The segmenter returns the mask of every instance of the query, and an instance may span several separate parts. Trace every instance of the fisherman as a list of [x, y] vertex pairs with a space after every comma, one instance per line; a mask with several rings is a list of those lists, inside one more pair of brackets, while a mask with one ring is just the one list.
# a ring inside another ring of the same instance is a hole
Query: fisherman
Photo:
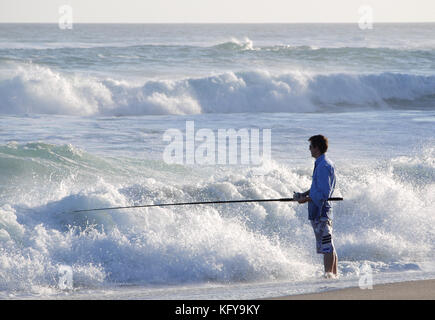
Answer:
[[312, 179], [312, 183], [310, 189], [302, 193], [294, 193], [293, 197], [300, 204], [308, 202], [308, 218], [311, 222], [314, 232], [316, 240], [316, 245], [317, 253], [324, 255], [324, 269], [326, 278], [336, 278], [337, 274], [337, 267], [338, 259], [332, 238], [332, 220], [333, 218], [331, 204], [327, 199], [333, 194], [336, 182], [335, 171], [333, 163], [327, 158], [325, 154], [328, 148], [328, 139], [322, 135], [316, 135], [309, 138], [310, 144], [309, 148], [312, 157], [316, 158]]

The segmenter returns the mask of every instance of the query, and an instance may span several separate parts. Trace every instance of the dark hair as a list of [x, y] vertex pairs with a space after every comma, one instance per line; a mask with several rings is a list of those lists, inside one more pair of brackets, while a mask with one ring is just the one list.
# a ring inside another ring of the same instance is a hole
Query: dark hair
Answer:
[[313, 147], [317, 147], [320, 151], [322, 154], [326, 152], [328, 148], [328, 140], [325, 136], [321, 135], [316, 135], [309, 138], [308, 141], [310, 141]]

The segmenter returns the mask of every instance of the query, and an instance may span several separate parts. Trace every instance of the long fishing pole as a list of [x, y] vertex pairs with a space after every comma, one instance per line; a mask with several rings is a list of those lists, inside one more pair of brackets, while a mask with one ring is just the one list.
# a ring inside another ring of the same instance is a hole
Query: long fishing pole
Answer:
[[[77, 210], [71, 211], [75, 213], [80, 212], [107, 210], [127, 209], [132, 208], [160, 207], [171, 206], [191, 205], [214, 204], [240, 203], [257, 202], [271, 202], [276, 201], [283, 202], [287, 202], [298, 201], [293, 198], [279, 198], [277, 199], [262, 199], [240, 200], [230, 200], [214, 201], [192, 202], [173, 203], [153, 204], [144, 205], [126, 206], [112, 207]], [[341, 197], [335, 197], [331, 198], [328, 198], [328, 201], [341, 201], [344, 199]]]

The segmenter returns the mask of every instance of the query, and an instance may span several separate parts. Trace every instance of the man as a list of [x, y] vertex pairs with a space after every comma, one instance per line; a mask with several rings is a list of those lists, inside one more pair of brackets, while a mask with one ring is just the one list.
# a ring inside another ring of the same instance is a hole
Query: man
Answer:
[[293, 198], [301, 204], [308, 202], [308, 210], [309, 216], [314, 232], [316, 240], [316, 245], [317, 253], [324, 255], [325, 278], [333, 278], [337, 276], [337, 266], [338, 260], [332, 239], [332, 208], [328, 200], [334, 191], [336, 179], [334, 166], [332, 162], [327, 158], [325, 154], [328, 148], [328, 139], [320, 134], [309, 138], [310, 144], [309, 148], [311, 152], [311, 156], [315, 158], [315, 165], [312, 178], [311, 188], [307, 191], [303, 193], [295, 193]]

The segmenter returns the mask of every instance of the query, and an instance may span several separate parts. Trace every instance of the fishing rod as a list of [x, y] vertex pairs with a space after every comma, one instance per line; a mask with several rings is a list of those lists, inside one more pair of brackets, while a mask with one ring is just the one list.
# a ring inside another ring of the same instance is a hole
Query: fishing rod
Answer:
[[[80, 212], [96, 211], [105, 210], [112, 210], [123, 209], [136, 208], [159, 207], [172, 206], [191, 205], [214, 204], [240, 203], [257, 202], [289, 202], [298, 201], [297, 199], [291, 198], [280, 198], [276, 199], [261, 199], [239, 200], [231, 200], [213, 201], [191, 202], [174, 203], [152, 204], [144, 205], [126, 206], [112, 207], [77, 210], [71, 211], [75, 213]], [[341, 197], [333, 197], [328, 199], [328, 201], [341, 201], [344, 199]]]

